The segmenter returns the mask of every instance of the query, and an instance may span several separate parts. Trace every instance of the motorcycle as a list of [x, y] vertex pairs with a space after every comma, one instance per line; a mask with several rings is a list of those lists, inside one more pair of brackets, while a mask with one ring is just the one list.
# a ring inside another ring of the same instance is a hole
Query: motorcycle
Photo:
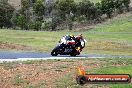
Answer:
[[57, 56], [58, 54], [63, 55], [68, 55], [73, 56], [80, 55], [80, 53], [85, 46], [85, 44], [86, 40], [84, 38], [82, 42], [81, 40], [81, 47], [76, 46], [76, 42], [73, 40], [68, 38], [70, 37], [66, 36], [61, 39], [60, 40], [58, 45], [52, 50], [51, 55], [53, 56]]

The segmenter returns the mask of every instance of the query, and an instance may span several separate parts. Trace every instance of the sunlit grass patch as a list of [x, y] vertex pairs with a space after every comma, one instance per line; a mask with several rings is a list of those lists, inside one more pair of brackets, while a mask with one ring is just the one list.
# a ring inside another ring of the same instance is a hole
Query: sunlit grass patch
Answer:
[[95, 73], [98, 74], [130, 74], [132, 77], [132, 65], [127, 65], [129, 66], [120, 66], [114, 67], [116, 66], [107, 67], [99, 69], [97, 69]]
[[96, 53], [101, 54], [101, 53], [104, 54], [102, 53], [106, 54], [121, 55], [126, 55], [124, 54], [128, 55], [131, 55], [132, 51], [131, 52], [132, 48], [132, 45], [127, 43], [116, 42], [112, 41], [105, 41], [99, 40], [101, 41], [93, 41], [95, 40], [91, 41], [93, 40], [90, 41], [87, 43], [85, 49], [84, 47], [84, 52], [90, 53], [94, 53], [98, 54]]

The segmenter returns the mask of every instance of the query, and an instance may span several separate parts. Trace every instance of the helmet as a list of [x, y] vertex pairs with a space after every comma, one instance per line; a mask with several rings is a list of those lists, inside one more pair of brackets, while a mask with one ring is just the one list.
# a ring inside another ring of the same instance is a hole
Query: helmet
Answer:
[[81, 38], [81, 37], [77, 36], [76, 39], [79, 43]]
[[76, 39], [79, 43], [80, 42], [82, 38], [82, 34], [78, 34], [76, 37]]
[[82, 38], [82, 34], [78, 34], [78, 36]]

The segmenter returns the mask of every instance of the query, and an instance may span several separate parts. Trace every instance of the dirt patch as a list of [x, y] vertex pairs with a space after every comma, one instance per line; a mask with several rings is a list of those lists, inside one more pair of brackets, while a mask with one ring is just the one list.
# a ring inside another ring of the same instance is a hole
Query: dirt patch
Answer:
[[[83, 61], [81, 60], [77, 60], [79, 61], [57, 61], [51, 62], [53, 61], [34, 62], [32, 64], [30, 63], [22, 63], [12, 64], [6, 63], [2, 65], [1, 63], [0, 68], [0, 88], [20, 88], [32, 86], [36, 88], [56, 88], [56, 80], [60, 78], [65, 77], [65, 75], [70, 73], [72, 72], [76, 72], [76, 68], [80, 65], [84, 65], [85, 67], [83, 68], [88, 69], [97, 68], [101, 66], [101, 63], [99, 66], [99, 60], [96, 65], [96, 61], [91, 60], [87, 60]], [[74, 74], [73, 74], [74, 76], [76, 75]], [[73, 79], [74, 81], [76, 80], [74, 79]]]
[[9, 50], [32, 50], [32, 48], [24, 45], [16, 44], [5, 42], [0, 42], [0, 49]]
[[[97, 59], [89, 59], [85, 60], [79, 59], [81, 60], [57, 60], [39, 61], [30, 61], [11, 63], [6, 63], [0, 64], [0, 88], [62, 88], [70, 88], [74, 86], [77, 86], [75, 78], [76, 78], [77, 71], [77, 67], [80, 66], [81, 66], [86, 70], [88, 74], [94, 69], [99, 69], [107, 66], [113, 66], [117, 67], [121, 65], [124, 66], [124, 64], [117, 63], [117, 61], [114, 61], [114, 64], [110, 64], [109, 60], [107, 60], [101, 59], [103, 60]], [[90, 84], [92, 85], [84, 86], [84, 88], [90, 88], [97, 85]], [[100, 88], [110, 88], [106, 86], [108, 85], [102, 85], [104, 86], [100, 86]], [[58, 84], [59, 82], [59, 87], [58, 86], [57, 82]], [[125, 63], [124, 61], [123, 63]]]

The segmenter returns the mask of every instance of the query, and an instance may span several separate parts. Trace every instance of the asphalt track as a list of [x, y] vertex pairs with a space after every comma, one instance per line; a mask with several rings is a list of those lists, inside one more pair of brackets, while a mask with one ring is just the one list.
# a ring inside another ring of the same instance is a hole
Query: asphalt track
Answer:
[[74, 57], [72, 57], [68, 55], [62, 55], [54, 56], [54, 57], [49, 54], [50, 53], [46, 53], [32, 52], [18, 52], [4, 51], [0, 51], [0, 62], [17, 61], [33, 60], [40, 60], [55, 59], [72, 59], [87, 58], [132, 58], [132, 56], [128, 56], [122, 55], [121, 56], [117, 55], [111, 55], [101, 54], [103, 55], [99, 54], [82, 54], [78, 56]]

